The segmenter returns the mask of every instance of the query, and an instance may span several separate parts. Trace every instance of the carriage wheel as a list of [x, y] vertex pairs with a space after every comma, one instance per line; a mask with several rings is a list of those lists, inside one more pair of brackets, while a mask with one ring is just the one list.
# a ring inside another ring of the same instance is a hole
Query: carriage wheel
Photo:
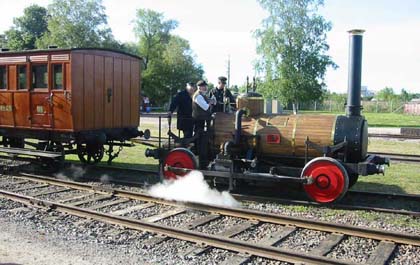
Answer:
[[104, 155], [104, 148], [102, 144], [89, 144], [84, 143], [80, 144], [77, 144], [77, 153], [80, 161], [85, 164], [92, 165], [99, 163], [102, 159]]
[[[165, 170], [166, 165], [170, 166], [175, 167], [190, 169], [196, 169], [198, 164], [196, 159], [194, 155], [190, 150], [183, 148], [175, 148], [168, 153], [164, 159], [162, 165], [162, 174], [163, 178], [169, 180], [173, 180], [177, 179], [177, 175], [173, 172]], [[180, 176], [185, 176], [185, 172], [184, 174], [177, 174]]]
[[24, 148], [24, 138], [7, 137], [3, 137], [3, 146], [5, 147], [20, 148]]
[[320, 157], [312, 160], [305, 166], [302, 172], [302, 177], [309, 177], [313, 178], [313, 184], [304, 185], [304, 189], [309, 197], [315, 201], [321, 203], [329, 203], [334, 202], [342, 198], [348, 190], [349, 182], [349, 178], [346, 170], [337, 160], [327, 157]]

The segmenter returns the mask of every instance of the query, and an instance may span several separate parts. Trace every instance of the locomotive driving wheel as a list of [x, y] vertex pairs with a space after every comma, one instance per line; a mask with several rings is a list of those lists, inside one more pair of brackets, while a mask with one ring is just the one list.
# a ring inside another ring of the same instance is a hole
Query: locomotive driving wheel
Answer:
[[77, 144], [77, 152], [79, 159], [81, 162], [89, 165], [93, 165], [99, 163], [102, 159], [104, 155], [104, 148], [102, 144], [94, 143], [80, 143], [82, 144]]
[[327, 157], [320, 157], [312, 160], [305, 166], [302, 172], [302, 177], [306, 178], [310, 177], [313, 180], [311, 184], [304, 185], [304, 189], [309, 197], [313, 200], [320, 203], [331, 203], [337, 201], [343, 197], [347, 191], [349, 186], [349, 178], [346, 170], [337, 160]]
[[166, 169], [166, 166], [189, 169], [196, 169], [198, 164], [196, 159], [194, 155], [190, 150], [183, 148], [175, 148], [168, 153], [165, 157], [163, 161], [161, 170], [163, 178], [169, 180], [175, 180], [179, 176], [183, 176], [187, 173], [179, 172], [176, 173]]

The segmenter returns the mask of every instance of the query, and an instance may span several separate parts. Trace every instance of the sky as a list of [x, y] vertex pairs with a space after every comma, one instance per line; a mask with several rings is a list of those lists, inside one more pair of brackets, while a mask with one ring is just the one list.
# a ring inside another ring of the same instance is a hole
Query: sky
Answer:
[[[334, 25], [328, 34], [329, 54], [339, 67], [337, 70], [329, 69], [326, 76], [327, 87], [330, 91], [343, 92], [347, 91], [348, 30], [356, 28], [365, 29], [363, 57], [362, 82], [368, 89], [376, 91], [388, 86], [393, 87], [398, 93], [402, 87], [411, 92], [420, 92], [420, 0], [369, 0], [325, 0], [325, 4], [319, 12]], [[198, 63], [202, 64], [208, 81], [216, 83], [218, 75], [227, 75], [228, 60], [230, 56], [231, 76], [230, 84], [244, 84], [247, 76], [255, 76], [253, 64], [257, 58], [255, 41], [252, 32], [261, 26], [261, 21], [268, 15], [255, 0], [141, 0], [129, 1], [103, 0], [109, 24], [116, 39], [123, 42], [136, 40], [132, 31], [137, 8], [147, 8], [163, 13], [166, 19], [176, 19], [180, 26], [173, 32], [189, 41]], [[12, 1], [0, 0], [0, 34], [13, 25], [13, 17], [22, 16], [24, 8], [33, 3], [46, 6], [53, 1], [47, 0], [16, 0]]]

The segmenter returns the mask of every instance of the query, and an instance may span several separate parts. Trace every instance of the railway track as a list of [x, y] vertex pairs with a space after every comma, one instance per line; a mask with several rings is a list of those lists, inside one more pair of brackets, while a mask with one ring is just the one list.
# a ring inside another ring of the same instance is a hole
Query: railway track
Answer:
[[420, 155], [404, 154], [393, 153], [379, 152], [371, 152], [368, 154], [378, 155], [387, 157], [391, 159], [391, 162], [395, 161], [402, 162], [416, 163], [420, 163]]
[[368, 135], [369, 137], [378, 138], [386, 138], [393, 139], [410, 140], [419, 140], [420, 138], [420, 136], [396, 134], [383, 134], [373, 133], [369, 133]]
[[[351, 210], [362, 210], [416, 216], [420, 216], [420, 195], [372, 192], [362, 191], [350, 190], [341, 202], [329, 205], [325, 205], [310, 201], [305, 197], [303, 192], [296, 192], [291, 194], [289, 190], [286, 192], [277, 190], [271, 187], [267, 189], [254, 187], [250, 190], [243, 190], [239, 193], [234, 191], [232, 195], [238, 200], [243, 201], [273, 202], [288, 205], [304, 205], [318, 207], [327, 207], [336, 209]], [[136, 176], [140, 174], [149, 174], [153, 176], [159, 175], [155, 170], [149, 170], [107, 166], [95, 166], [94, 169], [99, 169], [103, 172], [113, 172], [118, 175], [118, 178], [111, 178], [111, 182], [117, 184], [135, 186], [144, 186], [144, 182], [125, 176]], [[99, 181], [98, 177], [86, 180]], [[282, 194], [287, 195], [287, 197], [282, 197]]]
[[[87, 218], [136, 230], [146, 231], [160, 235], [150, 244], [157, 244], [167, 238], [174, 238], [200, 244], [187, 251], [184, 255], [195, 255], [211, 248], [223, 249], [236, 253], [228, 264], [235, 263], [239, 264], [254, 257], [258, 257], [295, 263], [326, 264], [354, 264], [348, 260], [344, 260], [333, 258], [327, 255], [344, 241], [353, 237], [364, 238], [377, 241], [377, 247], [370, 255], [367, 264], [385, 264], [393, 257], [393, 253], [400, 247], [409, 245], [415, 247], [420, 247], [420, 236], [324, 222], [273, 214], [245, 209], [220, 207], [193, 203], [180, 203], [158, 199], [145, 194], [116, 189], [112, 189], [90, 184], [68, 181], [33, 175], [22, 175], [11, 177], [0, 177], [0, 196], [18, 202], [36, 207], [49, 209], [83, 218]], [[325, 233], [325, 239], [318, 245], [306, 253], [301, 251], [295, 251], [278, 246], [294, 234], [308, 230]], [[241, 235], [254, 231], [264, 225], [269, 225], [277, 228], [277, 231], [252, 242], [241, 239]], [[238, 220], [236, 225], [224, 228], [216, 233], [207, 233], [205, 227], [213, 222], [222, 221], [227, 218]], [[166, 225], [160, 221], [183, 215], [188, 216], [183, 224], [176, 227]], [[162, 211], [147, 215], [140, 214], [154, 207], [160, 207]], [[111, 212], [100, 210], [112, 206], [123, 205], [127, 205]], [[189, 214], [193, 212], [200, 213], [193, 218]]]

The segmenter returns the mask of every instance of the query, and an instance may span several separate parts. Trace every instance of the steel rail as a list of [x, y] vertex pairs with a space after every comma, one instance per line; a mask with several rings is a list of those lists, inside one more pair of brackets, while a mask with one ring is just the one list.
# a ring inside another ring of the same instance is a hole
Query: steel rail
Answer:
[[399, 134], [383, 134], [373, 133], [369, 133], [368, 135], [369, 137], [378, 138], [391, 138], [400, 139], [415, 140], [420, 139], [420, 136], [403, 135]]
[[369, 152], [369, 154], [386, 156], [391, 159], [391, 163], [392, 161], [409, 162], [420, 163], [420, 155], [406, 154], [391, 153], [381, 152]]
[[105, 222], [110, 224], [119, 225], [132, 229], [154, 233], [163, 234], [169, 237], [200, 244], [205, 244], [214, 247], [237, 252], [277, 260], [289, 262], [302, 262], [314, 264], [354, 264], [348, 261], [333, 259], [279, 248], [270, 246], [264, 246], [260, 244], [232, 239], [227, 237], [223, 237], [185, 229], [175, 228], [135, 219], [90, 210], [60, 203], [47, 201], [35, 198], [2, 190], [0, 190], [0, 196], [28, 205], [32, 205], [41, 208], [46, 208], [53, 209], [60, 212], [84, 218], [90, 218], [98, 221]]
[[[256, 220], [269, 223], [284, 225], [291, 225], [302, 228], [308, 229], [348, 235], [372, 239], [389, 241], [402, 244], [406, 244], [420, 246], [420, 236], [403, 233], [399, 233], [359, 227], [341, 224], [337, 224], [315, 220], [303, 219], [282, 215], [262, 212], [253, 210], [236, 208], [223, 207], [196, 203], [185, 202], [181, 204], [190, 208], [202, 211], [221, 214], [222, 215], [246, 219]], [[32, 176], [26, 174], [21, 178], [32, 180], [45, 182], [54, 185], [90, 191], [94, 191], [98, 193], [113, 194], [114, 196], [152, 202], [174, 206], [179, 206], [181, 203], [173, 201], [169, 201], [153, 197], [147, 194], [139, 193], [117, 189], [110, 189], [102, 187], [75, 182], [59, 180], [46, 177], [36, 176]]]

